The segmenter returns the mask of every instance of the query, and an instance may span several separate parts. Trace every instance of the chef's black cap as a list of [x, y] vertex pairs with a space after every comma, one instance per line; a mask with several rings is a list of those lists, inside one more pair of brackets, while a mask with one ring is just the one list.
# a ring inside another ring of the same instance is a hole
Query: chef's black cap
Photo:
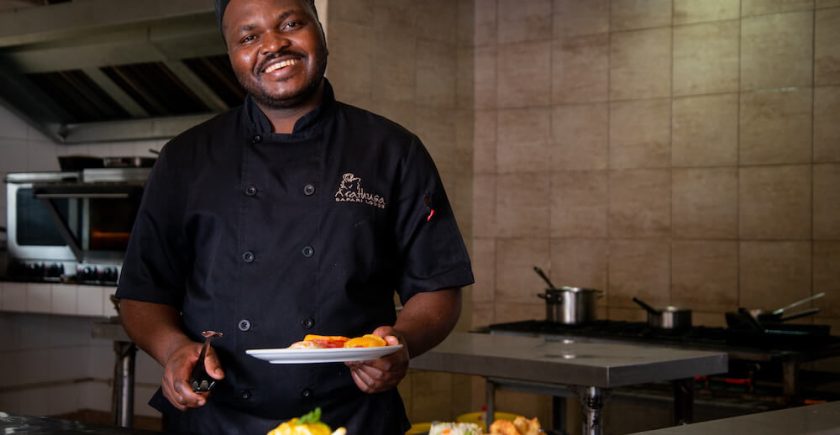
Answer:
[[[222, 30], [222, 21], [224, 12], [230, 1], [231, 0], [215, 0], [215, 11], [218, 25], [220, 30]], [[314, 4], [314, 0], [306, 0], [310, 5], [317, 19], [318, 14]]]

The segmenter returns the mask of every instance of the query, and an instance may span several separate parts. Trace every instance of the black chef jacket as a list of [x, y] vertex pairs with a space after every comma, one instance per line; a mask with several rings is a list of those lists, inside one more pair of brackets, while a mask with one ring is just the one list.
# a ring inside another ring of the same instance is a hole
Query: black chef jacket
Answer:
[[325, 82], [324, 100], [320, 107], [298, 121], [292, 134], [274, 134], [267, 118], [252, 101], [181, 134], [164, 147], [146, 185], [119, 282], [117, 297], [170, 305], [181, 311], [185, 333], [198, 342], [204, 329], [225, 333], [213, 342], [226, 374], [203, 407], [180, 413], [158, 392], [150, 403], [163, 412], [171, 430], [204, 434], [263, 434], [282, 421], [322, 407], [324, 421], [334, 427], [345, 425], [352, 435], [404, 434], [408, 422], [397, 389], [377, 394], [361, 393], [344, 363], [273, 365], [246, 355], [246, 349], [284, 348], [308, 334], [357, 336], [395, 322], [394, 291], [404, 303], [417, 293], [472, 284], [473, 278], [466, 250], [435, 166], [419, 139], [398, 125], [372, 113], [335, 101], [330, 84]]

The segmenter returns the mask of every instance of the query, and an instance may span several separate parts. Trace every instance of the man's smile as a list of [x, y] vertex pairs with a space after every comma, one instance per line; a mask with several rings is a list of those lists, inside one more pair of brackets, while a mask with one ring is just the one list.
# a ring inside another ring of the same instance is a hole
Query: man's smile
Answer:
[[261, 73], [267, 74], [299, 63], [301, 61], [298, 59], [287, 59], [271, 63], [269, 65], [262, 69]]

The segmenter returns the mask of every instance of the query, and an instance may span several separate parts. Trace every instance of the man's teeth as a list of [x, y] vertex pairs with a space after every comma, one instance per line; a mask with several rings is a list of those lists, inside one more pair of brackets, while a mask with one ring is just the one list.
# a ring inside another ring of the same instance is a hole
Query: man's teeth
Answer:
[[297, 60], [285, 60], [271, 65], [264, 70], [265, 73], [269, 73], [294, 64], [297, 63]]

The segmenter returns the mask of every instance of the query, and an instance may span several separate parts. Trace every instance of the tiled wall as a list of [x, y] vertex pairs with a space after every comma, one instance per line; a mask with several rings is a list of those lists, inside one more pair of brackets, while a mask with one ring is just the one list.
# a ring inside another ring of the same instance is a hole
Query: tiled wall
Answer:
[[473, 252], [478, 281], [473, 292], [473, 325], [545, 317], [544, 304], [534, 295], [545, 287], [532, 269], [535, 264], [548, 271], [555, 283], [605, 289], [598, 314], [613, 319], [643, 319], [644, 312], [630, 300], [635, 295], [655, 305], [673, 304], [694, 309], [696, 324], [724, 325], [724, 313], [737, 307], [774, 308], [823, 290], [829, 296], [813, 304], [823, 310], [815, 321], [840, 324], [840, 1], [714, 0], [475, 0], [475, 128]]
[[[463, 22], [471, 19], [472, 2], [444, 0], [417, 1], [409, 0], [339, 0], [328, 2], [327, 32], [330, 48], [328, 76], [334, 86], [338, 99], [383, 115], [399, 123], [419, 136], [434, 158], [445, 184], [461, 229], [469, 241], [472, 224], [471, 210], [472, 180], [472, 78], [469, 58], [471, 34]], [[424, 372], [413, 372], [399, 385], [412, 421], [447, 420], [471, 409], [469, 380], [463, 377]], [[471, 312], [467, 305], [460, 327], [464, 329], [469, 326]]]

